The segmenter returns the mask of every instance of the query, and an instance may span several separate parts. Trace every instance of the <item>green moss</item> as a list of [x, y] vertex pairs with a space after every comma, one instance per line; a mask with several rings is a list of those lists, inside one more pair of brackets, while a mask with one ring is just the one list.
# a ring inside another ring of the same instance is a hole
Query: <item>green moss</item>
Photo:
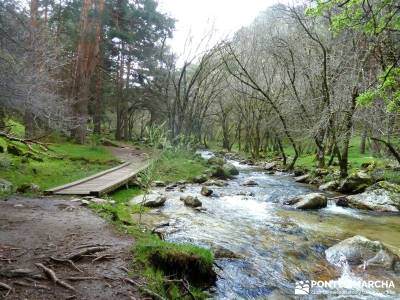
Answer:
[[[22, 184], [29, 183], [33, 183], [40, 186], [43, 190], [77, 180], [104, 170], [116, 165], [114, 156], [108, 150], [101, 148], [94, 149], [87, 145], [81, 145], [64, 144], [60, 145], [52, 145], [50, 152], [46, 153], [34, 145], [33, 149], [43, 153], [41, 154], [34, 153], [44, 161], [39, 161], [25, 157], [16, 156], [6, 153], [1, 154], [0, 177], [12, 182], [16, 187]], [[70, 160], [71, 157], [76, 157], [79, 155], [84, 158], [92, 159], [97, 158], [93, 161], [89, 162], [85, 160]], [[20, 148], [25, 152], [29, 152], [29, 149], [24, 145], [20, 143], [12, 143]], [[1, 144], [7, 143], [2, 139]], [[53, 158], [50, 156], [59, 157], [63, 158]], [[71, 148], [71, 154], [67, 151]]]
[[143, 193], [143, 191], [138, 187], [133, 187], [126, 189], [127, 188], [122, 188], [117, 190], [110, 195], [110, 198], [114, 200], [118, 203], [124, 203], [128, 201], [134, 197], [139, 195]]
[[202, 174], [207, 170], [207, 165], [206, 161], [197, 155], [192, 152], [185, 150], [166, 150], [161, 156], [159, 160], [155, 163], [155, 175], [154, 173], [155, 180], [160, 180], [168, 182], [174, 182], [180, 180], [189, 180], [194, 177]]
[[6, 126], [10, 127], [10, 133], [15, 136], [18, 137], [24, 137], [25, 133], [25, 129], [24, 125], [23, 125], [17, 121], [12, 119], [8, 119], [6, 122]]

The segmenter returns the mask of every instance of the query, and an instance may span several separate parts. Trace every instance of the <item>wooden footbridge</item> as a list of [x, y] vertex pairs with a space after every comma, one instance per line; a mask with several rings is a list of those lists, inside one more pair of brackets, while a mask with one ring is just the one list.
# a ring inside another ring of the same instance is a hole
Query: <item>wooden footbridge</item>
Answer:
[[46, 194], [67, 195], [87, 195], [100, 196], [108, 193], [126, 184], [147, 167], [149, 163], [143, 162], [139, 164], [131, 162], [127, 162], [118, 166], [85, 178], [60, 186], [45, 191]]

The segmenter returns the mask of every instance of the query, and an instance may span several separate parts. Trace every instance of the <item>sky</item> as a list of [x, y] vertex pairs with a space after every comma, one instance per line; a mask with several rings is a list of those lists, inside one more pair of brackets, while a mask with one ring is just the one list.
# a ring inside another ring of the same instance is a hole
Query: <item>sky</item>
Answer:
[[[205, 33], [210, 32], [214, 27], [214, 32], [213, 37], [209, 43], [212, 44], [232, 34], [242, 27], [250, 24], [260, 12], [272, 5], [284, 1], [280, 0], [159, 0], [159, 6], [160, 10], [177, 20], [173, 39], [169, 43], [175, 53], [185, 55], [191, 55], [189, 52], [193, 53], [197, 51], [197, 46]], [[194, 37], [190, 47], [185, 47], [185, 43], [189, 34]], [[202, 48], [205, 48], [206, 42], [203, 42]]]

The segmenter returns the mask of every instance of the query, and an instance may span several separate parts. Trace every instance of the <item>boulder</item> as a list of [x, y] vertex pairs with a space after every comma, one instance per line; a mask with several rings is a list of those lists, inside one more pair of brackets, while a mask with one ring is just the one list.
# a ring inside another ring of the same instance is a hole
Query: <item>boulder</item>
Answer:
[[131, 205], [139, 204], [143, 204], [143, 206], [151, 208], [155, 208], [160, 207], [164, 205], [167, 199], [165, 196], [157, 194], [153, 193], [155, 194], [141, 195], [137, 196], [130, 200], [129, 203]]
[[347, 193], [358, 193], [362, 192], [369, 186], [373, 183], [373, 181], [372, 177], [368, 174], [362, 171], [358, 172], [353, 174], [349, 176], [341, 182], [338, 188], [339, 193], [340, 192]]
[[258, 186], [258, 183], [256, 181], [249, 179], [242, 183], [243, 186]]
[[345, 206], [353, 208], [376, 211], [381, 212], [400, 212], [400, 193], [393, 192], [383, 189], [374, 189], [372, 190], [368, 190], [360, 194], [353, 195], [346, 197]]
[[221, 166], [225, 163], [225, 159], [221, 157], [216, 156], [212, 156], [214, 157], [209, 158], [207, 162], [212, 165], [217, 165]]
[[303, 195], [292, 198], [285, 202], [284, 204], [293, 206], [297, 209], [316, 209], [323, 208], [327, 206], [327, 197], [324, 195], [320, 193], [311, 193], [309, 194]]
[[308, 183], [310, 181], [311, 177], [311, 175], [310, 174], [306, 174], [301, 176], [295, 177], [295, 181], [301, 183]]
[[321, 168], [316, 168], [314, 172], [316, 176], [325, 176], [329, 174], [329, 170]]
[[16, 191], [18, 193], [37, 193], [41, 191], [41, 189], [38, 185], [31, 183], [29, 184], [22, 184], [19, 186], [18, 187]]
[[194, 183], [198, 183], [201, 184], [207, 181], [210, 178], [205, 174], [201, 174], [203, 175], [199, 175], [193, 178], [192, 180]]
[[218, 259], [224, 258], [229, 259], [237, 259], [241, 258], [241, 256], [226, 248], [218, 245], [214, 245], [216, 246], [212, 246], [213, 254], [214, 252], [214, 257]]
[[385, 181], [380, 181], [369, 187], [367, 190], [383, 189], [393, 193], [400, 193], [400, 185]]
[[221, 180], [209, 179], [211, 180], [207, 180], [204, 184], [206, 186], [214, 186], [223, 187], [228, 185], [225, 181]]
[[339, 265], [345, 260], [351, 265], [364, 265], [366, 268], [371, 267], [377, 267], [390, 270], [394, 270], [400, 261], [399, 257], [391, 251], [379, 241], [372, 241], [362, 236], [357, 235], [342, 241], [335, 245], [325, 250], [326, 259], [332, 264]]
[[214, 191], [210, 189], [206, 186], [202, 186], [201, 190], [201, 194], [204, 196], [211, 196], [211, 195], [213, 192]]
[[337, 189], [340, 183], [339, 181], [335, 180], [331, 181], [330, 181], [319, 186], [319, 190], [324, 191], [333, 191]]
[[166, 185], [167, 184], [163, 181], [157, 180], [159, 181], [154, 181], [153, 184], [154, 187], [165, 187]]
[[1, 179], [0, 177], [0, 192], [10, 192], [12, 191], [13, 185], [12, 183], [4, 179]]
[[202, 206], [202, 202], [196, 197], [195, 197], [188, 195], [184, 195], [180, 197], [180, 200], [183, 201], [186, 206], [194, 207], [198, 207]]
[[237, 169], [233, 164], [229, 163], [224, 163], [222, 167], [225, 174], [227, 174], [229, 176], [234, 176], [239, 174], [239, 171]]
[[275, 162], [269, 162], [271, 163], [266, 163], [263, 167], [263, 169], [269, 171], [269, 170], [273, 170], [277, 165], [277, 163]]

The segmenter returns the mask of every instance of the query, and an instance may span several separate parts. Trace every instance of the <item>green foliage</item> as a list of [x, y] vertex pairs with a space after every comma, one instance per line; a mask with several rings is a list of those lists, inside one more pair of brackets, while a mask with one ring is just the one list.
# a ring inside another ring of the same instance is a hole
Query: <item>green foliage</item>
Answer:
[[348, 1], [338, 0], [316, 0], [314, 6], [307, 9], [306, 14], [310, 16], [321, 16], [327, 11], [331, 11], [331, 27], [334, 32], [338, 32], [350, 28], [355, 30], [364, 32], [371, 35], [376, 35], [386, 30], [396, 31], [400, 30], [400, 15], [398, 14], [396, 4], [397, 0], [379, 0], [371, 2], [370, 1], [367, 7], [364, 0], [352, 0]]
[[400, 67], [396, 67], [390, 66], [378, 78], [378, 87], [374, 88], [368, 90], [363, 93], [357, 98], [358, 104], [363, 105], [369, 105], [373, 101], [379, 99], [383, 99], [387, 107], [388, 112], [400, 112]]
[[139, 195], [142, 194], [142, 190], [140, 188], [136, 187], [132, 187], [127, 189], [125, 188], [123, 188], [119, 189], [111, 194], [110, 197], [112, 199], [118, 203], [124, 203], [128, 201], [134, 197]]
[[25, 126], [20, 123], [12, 119], [8, 119], [6, 122], [6, 127], [7, 125], [10, 129], [10, 134], [17, 137], [23, 138], [25, 134]]
[[76, 159], [82, 158], [88, 161], [96, 162], [100, 162], [115, 161], [115, 158], [110, 151], [105, 148], [101, 147], [94, 147], [90, 145], [81, 145], [69, 143], [65, 143], [61, 144], [53, 144], [48, 147], [56, 153], [69, 158]]

